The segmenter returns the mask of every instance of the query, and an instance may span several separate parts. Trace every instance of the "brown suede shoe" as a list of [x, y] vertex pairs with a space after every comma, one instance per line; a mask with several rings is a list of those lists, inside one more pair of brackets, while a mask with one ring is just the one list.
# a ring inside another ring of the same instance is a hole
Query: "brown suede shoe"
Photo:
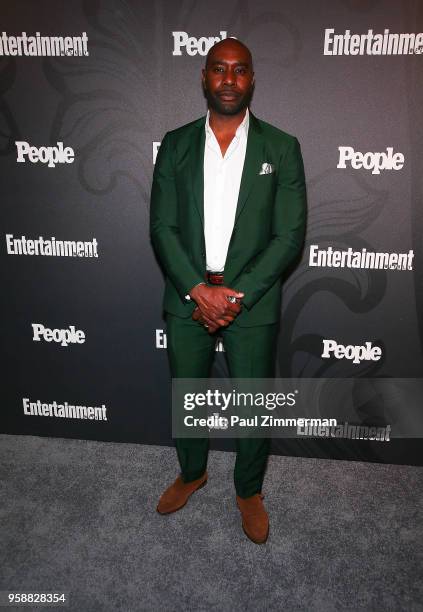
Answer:
[[188, 483], [184, 483], [180, 475], [178, 476], [174, 483], [164, 491], [160, 499], [156, 510], [161, 514], [168, 514], [176, 511], [183, 507], [192, 493], [205, 485], [208, 477], [207, 470], [200, 478]]
[[269, 532], [269, 519], [262, 500], [265, 496], [260, 493], [259, 493], [247, 498], [242, 498], [237, 495], [236, 498], [237, 503], [242, 515], [242, 526], [245, 533], [251, 541], [257, 544], [263, 543], [267, 540]]

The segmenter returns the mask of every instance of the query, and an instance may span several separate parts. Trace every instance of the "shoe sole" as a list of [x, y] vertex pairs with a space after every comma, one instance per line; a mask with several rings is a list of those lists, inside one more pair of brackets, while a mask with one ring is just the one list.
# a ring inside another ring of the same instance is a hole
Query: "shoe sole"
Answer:
[[184, 507], [187, 503], [192, 494], [204, 487], [207, 483], [207, 479], [190, 493], [186, 500], [182, 505], [177, 507], [172, 510], [165, 512], [160, 512], [157, 506], [156, 511], [161, 515], [167, 515], [175, 512], [179, 510]]

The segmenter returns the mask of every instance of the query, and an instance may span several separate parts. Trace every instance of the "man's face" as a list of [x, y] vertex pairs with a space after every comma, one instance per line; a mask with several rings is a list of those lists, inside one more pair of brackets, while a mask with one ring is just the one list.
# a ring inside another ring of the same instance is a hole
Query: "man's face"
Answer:
[[253, 91], [254, 79], [251, 56], [247, 49], [238, 44], [226, 39], [224, 44], [219, 44], [210, 52], [206, 68], [202, 72], [202, 81], [209, 108], [223, 115], [236, 115], [249, 105]]

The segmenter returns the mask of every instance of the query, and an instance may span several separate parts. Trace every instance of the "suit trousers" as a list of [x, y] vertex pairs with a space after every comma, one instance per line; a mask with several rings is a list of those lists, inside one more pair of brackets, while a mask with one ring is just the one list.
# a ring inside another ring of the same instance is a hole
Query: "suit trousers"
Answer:
[[[279, 323], [250, 327], [240, 327], [236, 321], [219, 331], [223, 341], [230, 378], [274, 378], [274, 370]], [[166, 317], [167, 323], [167, 348], [172, 378], [209, 378], [215, 353], [216, 335], [212, 335], [200, 324], [190, 318], [181, 318], [168, 313]], [[236, 492], [240, 497], [245, 498], [261, 492], [271, 442], [270, 438], [236, 438], [236, 459], [234, 473], [234, 481]], [[198, 479], [206, 470], [209, 446], [209, 438], [176, 438], [175, 443], [183, 481], [188, 482]]]

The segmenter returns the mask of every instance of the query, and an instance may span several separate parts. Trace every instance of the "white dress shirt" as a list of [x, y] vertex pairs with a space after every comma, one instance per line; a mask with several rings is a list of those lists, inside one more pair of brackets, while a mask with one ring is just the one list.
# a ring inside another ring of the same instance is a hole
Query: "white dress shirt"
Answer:
[[218, 142], [214, 133], [209, 124], [209, 117], [210, 113], [208, 110], [205, 125], [206, 137], [204, 155], [204, 227], [206, 251], [206, 264], [207, 270], [218, 272], [224, 270], [225, 263], [230, 240], [233, 229], [241, 179], [245, 157], [249, 124], [249, 112], [247, 107], [244, 119], [238, 127], [234, 137], [223, 157]]

